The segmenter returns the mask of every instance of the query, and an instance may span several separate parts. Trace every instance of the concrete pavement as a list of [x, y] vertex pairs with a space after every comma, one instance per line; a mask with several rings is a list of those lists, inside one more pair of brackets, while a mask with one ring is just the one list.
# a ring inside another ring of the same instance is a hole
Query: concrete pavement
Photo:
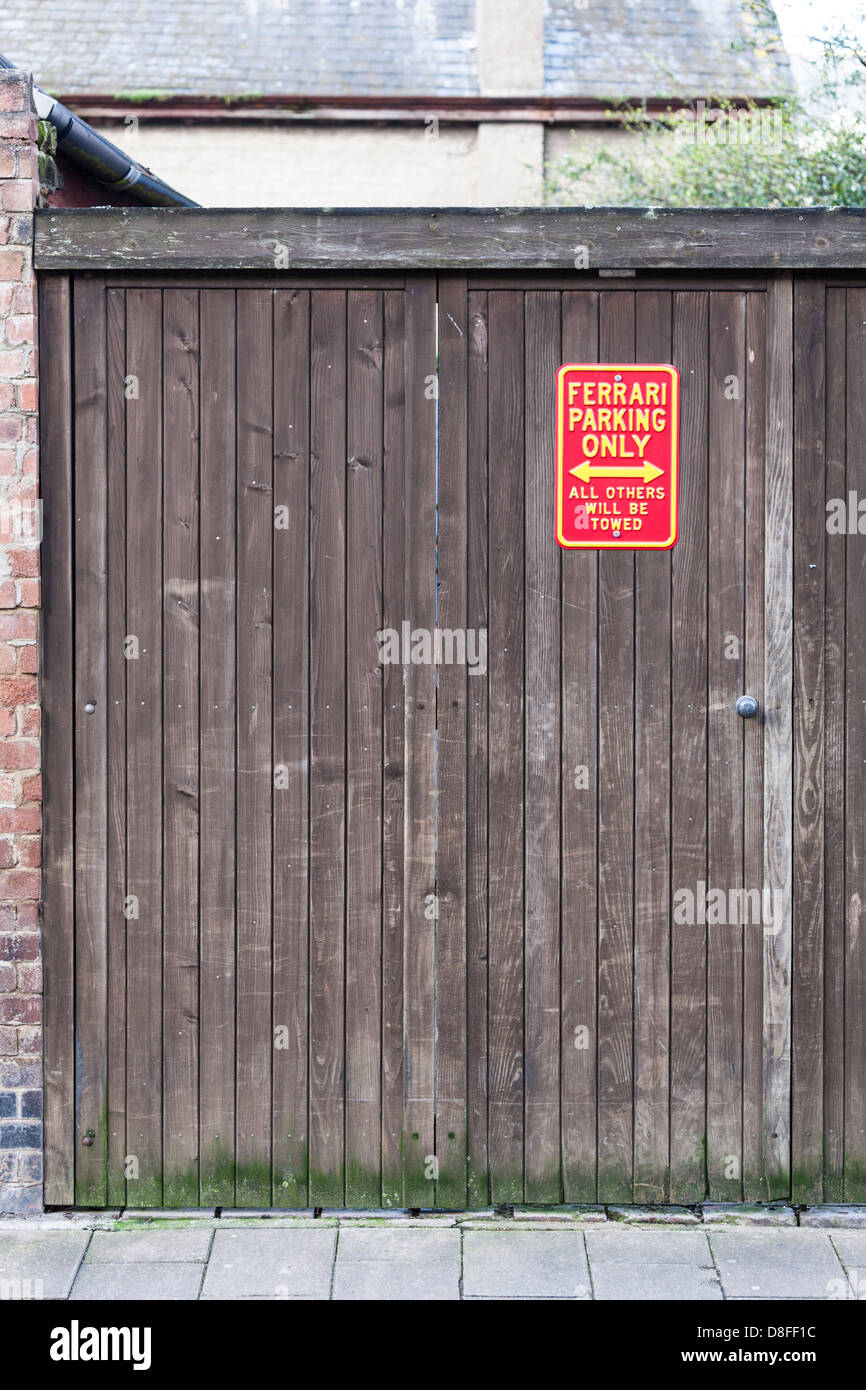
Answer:
[[813, 1209], [814, 1220], [783, 1207], [742, 1209], [708, 1207], [704, 1210], [648, 1214], [644, 1209], [555, 1209], [551, 1211], [412, 1215], [396, 1213], [238, 1215], [233, 1213], [97, 1216], [85, 1214], [0, 1222], [0, 1299], [119, 1300], [673, 1300], [866, 1300], [866, 1209]]

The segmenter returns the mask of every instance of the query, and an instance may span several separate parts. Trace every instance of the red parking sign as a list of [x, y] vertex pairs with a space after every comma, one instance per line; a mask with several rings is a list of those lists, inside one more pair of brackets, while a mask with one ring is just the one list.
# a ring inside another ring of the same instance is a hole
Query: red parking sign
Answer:
[[658, 364], [565, 364], [558, 370], [556, 397], [556, 539], [565, 549], [669, 549], [676, 543], [678, 515], [678, 442], [679, 374], [673, 366]]

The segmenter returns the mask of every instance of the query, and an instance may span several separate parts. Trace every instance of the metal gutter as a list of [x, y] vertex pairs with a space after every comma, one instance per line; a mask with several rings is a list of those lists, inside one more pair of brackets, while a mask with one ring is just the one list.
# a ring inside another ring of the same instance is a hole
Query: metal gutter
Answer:
[[[47, 94], [34, 84], [34, 101], [38, 117], [51, 123], [57, 132], [57, 150], [84, 169], [96, 180], [114, 191], [130, 193], [138, 202], [155, 207], [195, 208], [200, 205], [176, 191], [101, 135], [61, 102]], [[0, 68], [14, 69], [15, 65], [0, 54]]]

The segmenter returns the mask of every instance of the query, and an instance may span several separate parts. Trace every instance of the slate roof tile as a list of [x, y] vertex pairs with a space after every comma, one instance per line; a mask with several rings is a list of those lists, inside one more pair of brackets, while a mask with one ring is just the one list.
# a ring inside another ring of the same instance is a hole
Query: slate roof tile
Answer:
[[[107, 0], [4, 0], [0, 25], [0, 51], [19, 66], [30, 69], [43, 89], [58, 94], [193, 94], [215, 96], [285, 95], [324, 96], [469, 96], [479, 94], [475, 0]], [[526, 0], [544, 6], [544, 96], [597, 97], [672, 95], [769, 95], [786, 85], [789, 75], [785, 49], [769, 40], [777, 26], [761, 0]]]

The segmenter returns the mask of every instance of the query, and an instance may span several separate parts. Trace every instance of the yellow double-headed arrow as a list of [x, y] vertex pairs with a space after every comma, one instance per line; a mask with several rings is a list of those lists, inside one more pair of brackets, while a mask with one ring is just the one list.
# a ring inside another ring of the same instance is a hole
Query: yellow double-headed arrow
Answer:
[[638, 479], [644, 482], [649, 482], [662, 475], [664, 471], [648, 462], [638, 466], [614, 465], [594, 465], [587, 461], [570, 469], [570, 473], [583, 482], [589, 482], [596, 478], [616, 478]]

